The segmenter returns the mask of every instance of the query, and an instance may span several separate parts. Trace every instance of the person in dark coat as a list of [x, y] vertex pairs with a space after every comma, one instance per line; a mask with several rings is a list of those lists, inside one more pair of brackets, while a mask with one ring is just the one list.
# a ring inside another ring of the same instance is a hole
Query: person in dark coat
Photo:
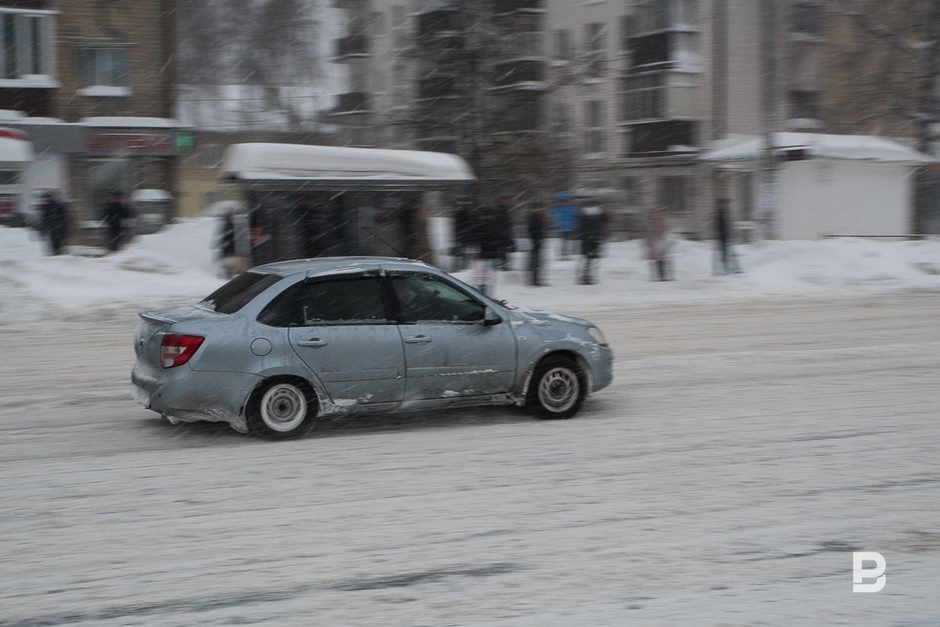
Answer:
[[731, 202], [727, 199], [719, 199], [714, 218], [715, 225], [716, 248], [716, 261], [714, 271], [715, 275], [719, 273], [719, 267], [722, 274], [736, 273], [740, 272], [732, 242], [731, 229], [728, 207]]
[[41, 229], [48, 239], [51, 255], [58, 255], [62, 253], [64, 244], [68, 236], [69, 219], [67, 207], [63, 202], [59, 200], [55, 192], [49, 191], [44, 194], [44, 201], [41, 219]]
[[489, 294], [495, 282], [496, 271], [504, 255], [504, 227], [499, 209], [494, 206], [484, 206], [477, 212], [477, 232], [479, 244], [479, 258], [475, 270], [475, 282], [479, 290], [484, 294]]
[[512, 197], [504, 194], [500, 196], [495, 209], [499, 226], [499, 262], [498, 267], [501, 271], [509, 269], [509, 253], [515, 251], [515, 245], [513, 235], [512, 215], [511, 211], [512, 203]]
[[472, 257], [472, 249], [477, 246], [476, 223], [472, 203], [469, 198], [460, 198], [457, 203], [457, 207], [454, 217], [454, 236], [455, 244], [452, 251], [454, 259], [455, 271], [460, 271], [468, 266]]
[[125, 238], [125, 221], [131, 217], [131, 213], [125, 201], [123, 192], [117, 190], [112, 193], [112, 200], [104, 207], [103, 220], [108, 228], [108, 247], [111, 252], [119, 250]]
[[529, 261], [530, 285], [535, 286], [541, 286], [546, 285], [542, 282], [541, 275], [541, 259], [543, 242], [546, 225], [546, 208], [543, 204], [537, 203], [532, 206], [528, 215], [528, 234], [530, 242], [529, 255]]
[[587, 285], [596, 283], [595, 271], [597, 260], [601, 255], [601, 247], [607, 222], [607, 215], [601, 203], [594, 203], [584, 207], [581, 211], [580, 221], [581, 227], [580, 233], [581, 239], [581, 262], [578, 274], [578, 283]]
[[655, 281], [668, 281], [673, 280], [669, 257], [670, 248], [669, 233], [669, 224], [666, 207], [657, 207], [651, 211], [648, 218], [646, 235], [647, 243], [647, 256], [651, 263], [651, 278]]

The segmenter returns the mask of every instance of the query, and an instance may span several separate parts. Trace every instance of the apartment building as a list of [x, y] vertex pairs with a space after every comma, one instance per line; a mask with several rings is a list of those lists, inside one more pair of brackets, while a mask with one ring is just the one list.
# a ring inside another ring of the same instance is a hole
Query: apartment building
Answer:
[[[787, 0], [769, 3], [746, 0], [519, 0], [493, 3], [386, 0], [340, 0], [350, 13], [350, 35], [338, 43], [337, 60], [350, 66], [352, 92], [341, 96], [331, 118], [348, 123], [354, 144], [447, 149], [465, 155], [487, 177], [485, 159], [473, 158], [473, 152], [508, 131], [548, 146], [554, 165], [550, 175], [521, 185], [548, 193], [564, 189], [605, 196], [620, 225], [637, 224], [650, 207], [667, 206], [676, 230], [691, 237], [709, 237], [715, 198], [730, 198], [741, 229], [752, 229], [759, 212], [760, 172], [703, 167], [699, 158], [710, 142], [730, 135], [785, 131], [873, 134], [913, 138], [917, 127], [898, 113], [900, 100], [916, 98], [916, 71], [893, 51], [891, 43], [868, 32], [835, 5], [817, 0]], [[497, 6], [485, 19], [468, 20], [467, 6]], [[901, 18], [901, 0], [892, 0], [896, 10], [885, 9], [878, 16], [902, 20], [904, 29], [915, 26]], [[510, 27], [496, 27], [501, 14], [514, 17]], [[481, 97], [485, 114], [474, 118]], [[766, 23], [766, 7], [774, 11]]]
[[164, 0], [136, 0], [132, 2], [101, 2], [94, 0], [22, 0], [0, 2], [0, 69], [0, 126], [12, 127], [25, 133], [33, 143], [36, 156], [27, 173], [27, 189], [59, 188], [71, 202], [73, 212], [80, 220], [95, 220], [111, 191], [119, 189], [130, 195], [135, 189], [157, 189], [173, 193], [176, 158], [188, 147], [178, 140], [178, 127], [172, 118], [174, 73], [173, 60], [174, 35], [171, 3]]

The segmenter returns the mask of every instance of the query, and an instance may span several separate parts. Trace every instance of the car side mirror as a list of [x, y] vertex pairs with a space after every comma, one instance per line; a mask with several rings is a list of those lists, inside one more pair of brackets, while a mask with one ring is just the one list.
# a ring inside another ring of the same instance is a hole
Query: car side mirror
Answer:
[[485, 326], [491, 326], [500, 324], [503, 320], [491, 307], [487, 306], [484, 311], [484, 317], [483, 322]]

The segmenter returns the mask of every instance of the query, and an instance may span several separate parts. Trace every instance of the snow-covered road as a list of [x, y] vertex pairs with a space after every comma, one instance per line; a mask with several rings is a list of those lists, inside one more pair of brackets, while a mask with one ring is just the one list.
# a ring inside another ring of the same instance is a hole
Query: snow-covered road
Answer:
[[[0, 625], [209, 625], [213, 624], [340, 625], [354, 624], [419, 625], [940, 624], [940, 323], [940, 292], [908, 292], [859, 299], [768, 301], [576, 311], [602, 324], [617, 352], [615, 384], [589, 401], [581, 417], [565, 422], [538, 422], [507, 408], [337, 421], [298, 441], [268, 444], [216, 425], [170, 425], [132, 403], [127, 386], [134, 320], [118, 319], [28, 330], [0, 327]], [[879, 594], [852, 594], [852, 550], [880, 551], [888, 561], [888, 586]]]

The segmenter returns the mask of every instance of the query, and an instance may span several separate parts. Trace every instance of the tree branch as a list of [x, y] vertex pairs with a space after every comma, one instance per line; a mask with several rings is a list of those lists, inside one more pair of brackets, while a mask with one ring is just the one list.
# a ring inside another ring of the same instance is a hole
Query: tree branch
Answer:
[[854, 0], [836, 0], [840, 15], [852, 18], [861, 28], [889, 42], [895, 47], [905, 53], [911, 55], [920, 60], [924, 60], [926, 55], [925, 50], [929, 48], [908, 41], [889, 28], [872, 20], [870, 16], [860, 9]]

